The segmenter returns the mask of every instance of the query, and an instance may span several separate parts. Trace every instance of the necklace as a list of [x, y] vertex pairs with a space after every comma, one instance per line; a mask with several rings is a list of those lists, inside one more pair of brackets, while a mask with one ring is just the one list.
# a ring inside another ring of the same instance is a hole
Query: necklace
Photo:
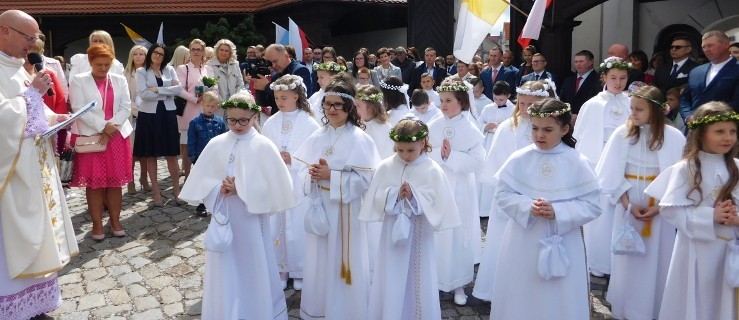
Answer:
[[282, 139], [282, 151], [287, 151], [287, 147], [291, 136], [291, 132], [293, 128], [293, 125], [291, 120], [290, 119], [286, 119], [286, 115], [284, 114], [283, 113], [281, 129]]
[[[323, 149], [323, 155], [327, 157], [331, 157], [334, 153], [334, 146], [338, 140], [342, 137], [343, 133], [346, 131], [344, 127], [342, 130], [329, 146]], [[331, 141], [332, 132], [331, 129], [328, 129], [329, 137], [329, 141]], [[339, 131], [337, 130], [332, 130], [335, 131]]]

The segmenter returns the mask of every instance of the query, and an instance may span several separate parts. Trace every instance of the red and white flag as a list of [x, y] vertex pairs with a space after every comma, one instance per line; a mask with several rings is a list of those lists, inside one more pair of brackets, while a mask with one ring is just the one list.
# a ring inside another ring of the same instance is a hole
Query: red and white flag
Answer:
[[538, 39], [540, 34], [544, 16], [546, 10], [551, 4], [553, 0], [536, 0], [530, 12], [526, 22], [517, 41], [522, 48], [526, 48], [529, 44], [531, 39]]
[[289, 18], [289, 29], [288, 33], [289, 43], [295, 50], [297, 61], [302, 61], [303, 50], [309, 47], [309, 44], [305, 35], [305, 34], [291, 18]]

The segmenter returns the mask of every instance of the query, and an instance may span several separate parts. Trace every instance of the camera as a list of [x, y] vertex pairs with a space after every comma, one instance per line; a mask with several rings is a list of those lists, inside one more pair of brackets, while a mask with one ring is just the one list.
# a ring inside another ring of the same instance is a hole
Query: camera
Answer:
[[248, 74], [255, 79], [258, 75], [262, 75], [266, 76], [271, 74], [270, 66], [271, 68], [271, 63], [265, 59], [261, 58], [248, 58], [241, 64], [241, 68], [244, 74]]

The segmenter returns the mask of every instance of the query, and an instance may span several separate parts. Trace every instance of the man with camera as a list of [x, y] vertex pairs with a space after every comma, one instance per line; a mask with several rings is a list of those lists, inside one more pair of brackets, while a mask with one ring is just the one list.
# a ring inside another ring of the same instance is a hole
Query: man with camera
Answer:
[[299, 76], [302, 78], [307, 89], [307, 97], [312, 94], [311, 78], [309, 69], [297, 61], [291, 59], [285, 47], [280, 44], [272, 44], [265, 49], [264, 59], [271, 63], [273, 71], [271, 78], [267, 78], [266, 74], [257, 73], [253, 77], [254, 87], [256, 91], [256, 103], [262, 106], [271, 106], [272, 108], [270, 115], [278, 111], [275, 102], [273, 93], [269, 86], [269, 84], [284, 75], [290, 74]]

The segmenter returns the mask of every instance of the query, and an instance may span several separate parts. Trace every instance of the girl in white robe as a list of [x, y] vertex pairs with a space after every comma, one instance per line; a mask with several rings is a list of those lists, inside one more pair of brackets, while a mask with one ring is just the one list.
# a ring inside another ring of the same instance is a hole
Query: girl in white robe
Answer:
[[432, 103], [430, 101], [429, 97], [423, 89], [415, 89], [411, 97], [412, 108], [411, 112], [423, 122], [427, 124], [433, 120], [437, 118], [442, 116], [442, 115], [438, 107]]
[[269, 87], [274, 91], [275, 101], [280, 111], [269, 117], [261, 132], [277, 146], [284, 163], [290, 171], [293, 184], [292, 192], [300, 202], [297, 207], [272, 215], [270, 219], [272, 242], [274, 246], [276, 261], [280, 272], [281, 284], [284, 289], [287, 285], [288, 278], [293, 278], [293, 289], [301, 290], [303, 277], [305, 234], [304, 221], [305, 213], [309, 206], [309, 200], [303, 192], [298, 173], [298, 163], [293, 163], [291, 155], [296, 152], [305, 140], [320, 127], [312, 116], [312, 112], [306, 98], [306, 90], [301, 77], [293, 75], [284, 75], [272, 83]]
[[488, 197], [489, 216], [484, 250], [480, 263], [472, 294], [479, 299], [490, 301], [493, 296], [493, 290], [498, 254], [503, 233], [508, 222], [508, 216], [499, 209], [493, 198], [495, 193], [495, 186], [497, 182], [495, 175], [511, 154], [533, 142], [531, 134], [531, 123], [529, 115], [526, 111], [529, 106], [545, 97], [554, 97], [554, 91], [543, 81], [530, 81], [517, 88], [517, 95], [516, 106], [510, 118], [505, 120], [497, 126], [490, 148], [487, 153], [486, 160], [481, 171], [481, 175], [478, 180], [487, 188], [486, 194], [481, 195]]
[[315, 72], [317, 77], [317, 81], [319, 85], [319, 90], [313, 93], [309, 99], [309, 103], [313, 112], [313, 116], [317, 122], [321, 123], [322, 119], [324, 116], [323, 110], [321, 107], [325, 91], [325, 88], [331, 80], [331, 77], [341, 72], [345, 72], [347, 71], [346, 67], [340, 65], [331, 61], [329, 62], [313, 64], [313, 72]]
[[438, 88], [442, 102], [441, 109], [444, 116], [433, 120], [429, 125], [431, 146], [436, 146], [438, 151], [432, 152], [428, 155], [443, 168], [452, 188], [462, 224], [458, 227], [437, 232], [435, 236], [439, 289], [448, 292], [454, 292], [454, 302], [459, 305], [465, 305], [467, 300], [463, 286], [473, 281], [475, 258], [481, 256], [481, 234], [475, 177], [475, 173], [482, 164], [484, 159], [483, 137], [478, 128], [471, 123], [463, 111], [469, 110], [470, 103], [466, 85], [457, 77], [453, 76], [446, 79]]
[[725, 276], [737, 270], [725, 270], [725, 262], [729, 241], [735, 240], [739, 223], [736, 206], [739, 193], [736, 182], [739, 177], [737, 154], [737, 128], [739, 124], [739, 115], [723, 102], [708, 102], [694, 112], [695, 119], [687, 125], [690, 129], [683, 159], [660, 174], [644, 191], [659, 201], [660, 215], [678, 229], [658, 319], [692, 320], [715, 319], [737, 319], [737, 289], [728, 285]]
[[[287, 210], [297, 204], [294, 194], [284, 191], [292, 188], [290, 173], [283, 163], [277, 148], [269, 139], [261, 135], [252, 126], [257, 122], [260, 109], [246, 90], [234, 95], [221, 105], [226, 111], [226, 118], [230, 131], [211, 140], [201, 154], [180, 194], [180, 198], [192, 204], [204, 203], [218, 224], [228, 221], [233, 234], [232, 242], [225, 252], [206, 251], [205, 271], [202, 308], [202, 319], [208, 320], [237, 319], [288, 319], [287, 308], [284, 294], [281, 286], [270, 233], [270, 222], [268, 214]], [[207, 232], [213, 232], [210, 227]]]
[[[577, 142], [576, 149], [586, 157], [594, 169], [600, 158], [605, 145], [615, 129], [626, 122], [630, 114], [630, 100], [628, 95], [624, 92], [628, 77], [629, 64], [617, 57], [608, 57], [600, 66], [600, 70], [605, 76], [606, 90], [600, 93], [583, 104], [577, 117], [573, 134]], [[584, 228], [589, 270], [591, 274], [601, 277], [611, 273], [611, 231], [613, 227], [613, 214], [608, 209], [607, 199], [603, 198], [601, 202], [604, 209], [603, 213], [599, 218], [588, 224]]]
[[354, 87], [350, 77], [344, 73], [335, 77], [327, 87], [322, 107], [325, 114], [324, 127], [314, 132], [292, 158], [301, 163], [300, 175], [305, 194], [311, 194], [314, 187], [318, 196], [313, 201], [319, 201], [325, 212], [326, 223], [321, 223], [320, 219], [312, 222], [328, 229], [327, 234], [321, 235], [306, 233], [304, 287], [301, 295], [300, 318], [305, 319], [366, 319], [370, 279], [368, 259], [367, 237], [364, 225], [358, 219], [362, 198], [370, 183], [374, 169], [380, 161], [373, 141], [363, 130], [354, 105]]
[[428, 142], [428, 127], [416, 118], [407, 118], [399, 122], [390, 134], [394, 137], [396, 154], [382, 161], [370, 186], [360, 213], [360, 220], [382, 222], [381, 244], [370, 294], [369, 319], [381, 320], [427, 319], [436, 320], [441, 318], [434, 250], [434, 231], [452, 228], [461, 224], [451, 188], [441, 167], [426, 156], [432, 150]]
[[391, 76], [380, 82], [380, 86], [383, 96], [383, 102], [388, 114], [391, 127], [395, 125], [399, 121], [410, 111], [408, 104], [408, 99], [406, 94], [408, 87], [398, 77]]
[[[583, 239], [580, 226], [601, 214], [598, 204], [599, 190], [597, 179], [584, 157], [573, 148], [575, 142], [570, 133], [571, 109], [561, 101], [549, 98], [538, 102], [528, 109], [532, 119], [532, 133], [534, 144], [514, 152], [497, 174], [496, 200], [500, 208], [510, 219], [504, 233], [498, 261], [490, 319], [555, 319], [584, 320], [590, 317], [588, 282]], [[542, 275], [543, 271], [539, 261], [542, 247], [540, 240], [557, 234], [569, 263], [564, 274], [546, 279]]]
[[[493, 88], [493, 94], [494, 100], [488, 104], [479, 108], [481, 111], [477, 119], [477, 124], [485, 138], [483, 145], [487, 154], [490, 149], [496, 128], [512, 114], [516, 106], [509, 100], [511, 93], [511, 89], [507, 82], [503, 81], [498, 81]], [[485, 183], [480, 180], [482, 168], [478, 174], [478, 196], [480, 200], [479, 209], [479, 213], [480, 217], [488, 217], [491, 209], [494, 188], [491, 184]], [[474, 91], [478, 90], [475, 86]]]
[[[372, 85], [359, 86], [356, 93], [355, 104], [357, 111], [365, 126], [365, 131], [372, 139], [379, 153], [380, 159], [384, 159], [393, 155], [393, 148], [394, 144], [388, 134], [392, 128], [388, 121], [388, 116], [382, 104], [382, 94], [379, 89]], [[382, 224], [379, 222], [366, 222], [368, 244], [369, 266], [371, 275], [373, 275], [378, 248], [380, 244], [380, 236], [382, 229]]]
[[659, 213], [659, 208], [652, 197], [644, 195], [644, 189], [659, 173], [679, 161], [686, 140], [680, 131], [666, 124], [662, 106], [663, 97], [659, 89], [651, 86], [644, 86], [633, 93], [631, 99], [631, 115], [626, 124], [618, 127], [606, 145], [603, 154], [596, 168], [602, 194], [607, 197], [609, 206], [603, 209], [611, 211], [614, 217], [612, 237], [616, 240], [624, 224], [628, 222], [642, 236], [646, 249], [645, 255], [612, 255], [612, 271], [606, 298], [611, 304], [612, 316], [617, 319], [644, 320], [657, 319], [675, 239], [676, 228], [665, 221]]

